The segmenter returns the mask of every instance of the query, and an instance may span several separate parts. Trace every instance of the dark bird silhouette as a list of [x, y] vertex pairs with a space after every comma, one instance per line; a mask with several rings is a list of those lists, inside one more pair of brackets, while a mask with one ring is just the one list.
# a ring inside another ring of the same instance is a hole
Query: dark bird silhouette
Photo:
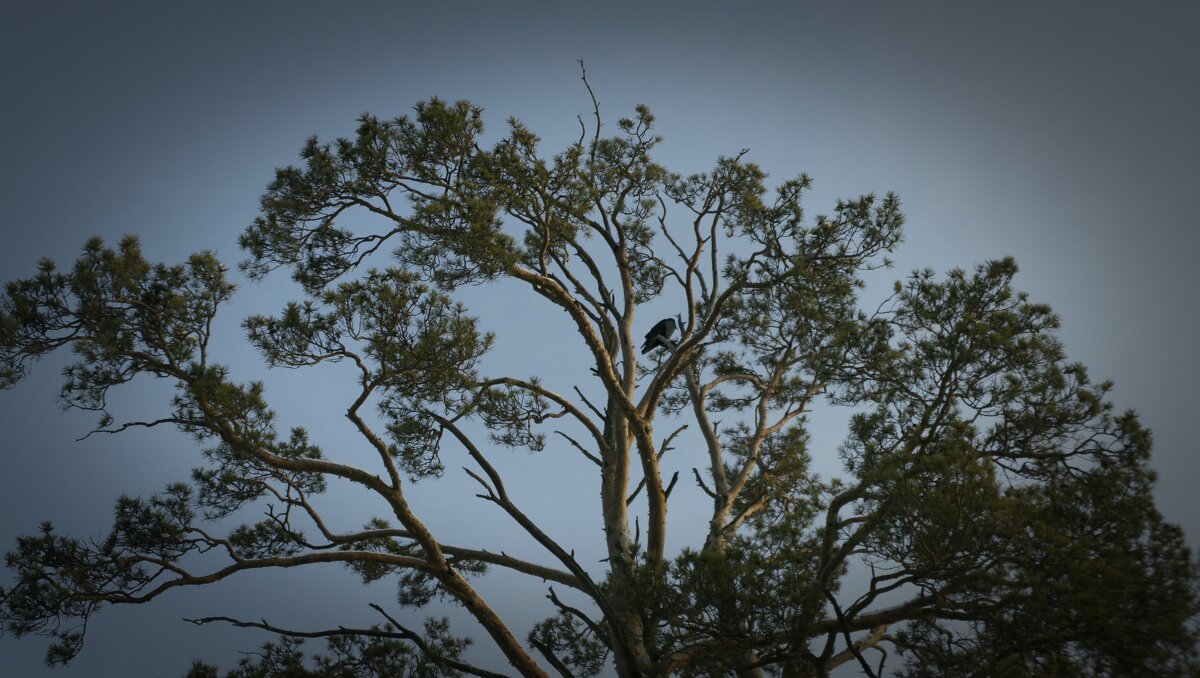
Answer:
[[666, 318], [655, 324], [645, 336], [645, 341], [641, 350], [642, 354], [647, 354], [655, 348], [660, 346], [669, 350], [673, 347], [673, 343], [670, 338], [677, 328], [677, 322], [672, 318]]

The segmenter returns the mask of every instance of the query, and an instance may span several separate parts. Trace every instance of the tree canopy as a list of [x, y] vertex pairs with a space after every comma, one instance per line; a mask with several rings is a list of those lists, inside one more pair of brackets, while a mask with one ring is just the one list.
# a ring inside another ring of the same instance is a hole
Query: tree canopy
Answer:
[[[244, 319], [245, 336], [270, 366], [293, 368], [343, 362], [356, 375], [358, 391], [343, 411], [361, 437], [343, 442], [374, 451], [371, 466], [353, 466], [343, 450], [320, 450], [303, 428], [280, 431], [263, 383], [239, 381], [210, 351], [213, 318], [236, 290], [223, 263], [205, 251], [176, 266], [149, 262], [132, 236], [112, 247], [94, 238], [69, 270], [44, 259], [30, 278], [9, 282], [0, 303], [0, 386], [15, 387], [35, 360], [60, 348], [74, 352], [59, 395], [65, 405], [99, 414], [98, 432], [171, 425], [195, 437], [202, 459], [190, 478], [149, 497], [120, 497], [111, 533], [94, 541], [61, 535], [49, 524], [17, 542], [5, 560], [13, 575], [0, 592], [2, 631], [54, 637], [46, 661], [65, 664], [81, 650], [86, 622], [105, 604], [140, 604], [183, 586], [207, 585], [248, 570], [340, 562], [365, 581], [393, 580], [397, 593], [373, 626], [294, 629], [223, 617], [205, 619], [276, 631], [283, 637], [225, 675], [597, 675], [823, 675], [849, 661], [875, 675], [886, 667], [905, 675], [1179, 675], [1196, 670], [1197, 566], [1180, 530], [1162, 519], [1152, 501], [1151, 436], [1132, 412], [1115, 412], [1103, 383], [1066, 357], [1052, 311], [1014, 288], [1015, 262], [1005, 258], [944, 274], [915, 271], [869, 309], [862, 301], [863, 275], [887, 265], [904, 221], [896, 195], [861, 194], [810, 218], [801, 207], [811, 179], [804, 174], [768, 189], [765, 173], [742, 153], [720, 158], [708, 172], [682, 176], [654, 162], [654, 117], [642, 106], [605, 136], [598, 105], [575, 143], [548, 157], [533, 132], [511, 119], [499, 141], [486, 142], [481, 108], [432, 98], [395, 120], [363, 115], [353, 137], [305, 143], [300, 164], [278, 170], [240, 242], [249, 279], [288, 271], [306, 295], [277, 313]], [[553, 387], [537, 377], [487, 373], [481, 366], [494, 338], [455, 296], [463, 287], [507, 279], [569, 319], [594, 375], [593, 391]], [[567, 510], [601, 517], [604, 534], [576, 533], [570, 539], [604, 541], [604, 563], [578, 562], [574, 543], [537, 525], [492, 462], [504, 448], [577, 455], [592, 479]], [[459, 544], [429, 528], [405, 487], [438, 481], [450, 460], [477, 480], [480, 493], [542, 547], [536, 561]], [[474, 584], [496, 567], [551, 583], [546, 618], [529, 629], [515, 629]], [[445, 620], [431, 617], [415, 630], [401, 622], [440, 598], [460, 606], [476, 619], [509, 666], [472, 666]], [[138, 421], [116, 421], [106, 408], [109, 391], [142, 375], [163, 379], [175, 389], [169, 409]], [[388, 514], [347, 532], [324, 520], [320, 497], [330, 479], [349, 482], [386, 505]], [[808, 416], [819, 402], [852, 413], [838, 449], [811, 447]], [[638, 346], [661, 314], [640, 311], [656, 300], [678, 304], [677, 333], [645, 357]], [[694, 477], [667, 476], [659, 463], [686, 424]], [[668, 528], [679, 521], [704, 524], [704, 539], [679, 551], [667, 548]], [[704, 515], [667, 510], [683, 485], [712, 499]], [[814, 455], [841, 459], [843, 475], [821, 479], [810, 467]], [[256, 512], [266, 517], [219, 534], [211, 525]], [[327, 653], [304, 657], [302, 638], [327, 638]], [[217, 667], [196, 663], [189, 676], [219, 676]]]

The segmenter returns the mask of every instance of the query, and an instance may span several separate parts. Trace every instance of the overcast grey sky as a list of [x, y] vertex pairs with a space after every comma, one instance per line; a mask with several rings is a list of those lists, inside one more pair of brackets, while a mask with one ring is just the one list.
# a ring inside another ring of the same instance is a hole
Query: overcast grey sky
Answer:
[[[658, 158], [675, 172], [694, 173], [743, 148], [778, 181], [804, 171], [815, 177], [809, 212], [828, 211], [836, 198], [892, 190], [900, 194], [908, 220], [896, 267], [875, 280], [881, 287], [921, 266], [942, 271], [1012, 254], [1023, 269], [1017, 284], [1061, 313], [1066, 350], [1098, 379], [1114, 379], [1117, 407], [1136, 409], [1155, 434], [1159, 508], [1200, 544], [1194, 421], [1200, 406], [1196, 187], [1200, 178], [1200, 5], [1188, 2], [933, 3], [893, 2], [460, 3], [310, 2], [6, 2], [0, 5], [0, 229], [0, 280], [27, 276], [42, 255], [69, 263], [88, 235], [140, 234], [149, 258], [174, 262], [199, 249], [213, 249], [231, 266], [241, 258], [235, 238], [256, 214], [257, 199], [276, 167], [294, 162], [305, 137], [352, 134], [357, 114], [400, 115], [423, 97], [466, 98], [485, 107], [491, 134], [511, 115], [522, 119], [555, 152], [578, 134], [577, 115], [591, 110], [575, 61], [582, 57], [609, 122], [643, 102], [651, 107], [667, 140]], [[183, 436], [157, 430], [75, 442], [93, 423], [89, 416], [62, 412], [53, 399], [63, 359], [40, 362], [26, 384], [0, 394], [0, 549], [49, 518], [66, 534], [97, 535], [107, 528], [116, 496], [155, 492], [198, 463], [198, 450]], [[77, 664], [52, 673], [40, 668], [43, 641], [0, 639], [1, 670], [12, 676], [179, 676], [196, 656], [230, 665], [263, 636], [181, 622], [183, 616], [234, 614], [302, 626], [370, 623], [366, 601], [391, 599], [387, 586], [365, 591], [340, 569], [250, 576], [208, 590], [183, 592], [138, 608], [108, 608], [95, 618]], [[267, 373], [239, 337], [237, 324], [246, 314], [272, 312], [298, 292], [285, 280], [249, 284], [223, 312], [221, 356], [239, 379], [265, 378], [284, 423], [314, 422], [343, 408], [351, 376], [335, 368], [310, 374]], [[568, 389], [579, 370], [579, 353], [538, 340], [562, 323], [500, 285], [471, 291], [465, 299], [500, 336], [491, 360], [520, 376], [538, 373]], [[505, 461], [513, 474], [536, 472], [510, 489], [555, 534], [585, 554], [599, 538], [598, 519], [571, 507], [593, 482], [578, 459], [553, 449], [535, 459], [519, 454]], [[416, 488], [414, 503], [439, 532], [519, 551], [499, 514], [447, 490], [465, 487], [449, 477], [443, 488]], [[503, 581], [484, 590], [500, 609], [532, 620], [545, 615], [540, 589]], [[814, 420], [814, 459], [823, 474], [835, 473], [840, 419]], [[117, 406], [141, 416], [164, 404], [162, 386], [136, 382], [121, 395]], [[335, 487], [329, 509], [348, 527], [382, 509], [355, 505]], [[344, 422], [313, 426], [320, 441], [336, 449]], [[671, 519], [686, 521], [690, 498], [680, 496]], [[695, 533], [679, 528], [676, 547]]]

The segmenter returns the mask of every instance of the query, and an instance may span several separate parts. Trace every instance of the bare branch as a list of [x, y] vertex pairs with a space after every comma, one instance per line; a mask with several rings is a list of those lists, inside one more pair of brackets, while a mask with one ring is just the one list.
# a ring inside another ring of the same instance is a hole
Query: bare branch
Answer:
[[696, 483], [702, 490], [714, 500], [718, 499], [718, 495], [708, 488], [700, 475], [698, 468], [692, 466], [692, 470], [695, 477]]
[[189, 425], [195, 425], [196, 422], [170, 417], [149, 421], [133, 421], [124, 423], [118, 427], [114, 428], [98, 428], [91, 431], [76, 440], [78, 442], [85, 440], [96, 433], [114, 434], [136, 427], [152, 428], [164, 424]]
[[[878, 678], [864, 658], [861, 654], [860, 649], [852, 639], [850, 634], [851, 632], [846, 618], [841, 608], [836, 599], [828, 589], [823, 589], [824, 594], [831, 604], [837, 616], [848, 647], [847, 648], [859, 662], [865, 674], [871, 678]], [[887, 626], [881, 626], [877, 629], [880, 637], [886, 630]]]
[[477, 448], [472, 440], [461, 431], [454, 423], [439, 415], [432, 414], [443, 427], [451, 432], [467, 450], [469, 455], [481, 466], [490, 480], [490, 484], [477, 475], [467, 470], [470, 475], [487, 488], [490, 494], [489, 499], [499, 505], [539, 543], [557, 558], [573, 574], [583, 583], [581, 590], [590, 595], [603, 608], [607, 607], [603, 594], [591, 579], [589, 574], [579, 565], [575, 558], [541, 530], [527, 515], [520, 511], [507, 495], [502, 479], [496, 470]]
[[573, 388], [582, 401], [599, 419], [604, 420], [606, 415], [592, 404], [577, 386], [573, 386]]
[[499, 385], [506, 385], [520, 388], [553, 401], [585, 427], [592, 436], [601, 450], [607, 450], [608, 446], [601, 431], [596, 427], [595, 423], [576, 407], [574, 403], [557, 393], [538, 384], [524, 380], [508, 377], [485, 380], [480, 386], [480, 390]]
[[[667, 436], [657, 454], [657, 459], [661, 459], [665, 453], [671, 449], [669, 446], [671, 441], [680, 433], [687, 428], [687, 425], [683, 425]], [[646, 479], [644, 475], [634, 490], [626, 499], [626, 506], [630, 505], [644, 487], [646, 483]], [[668, 494], [670, 490], [666, 489], [663, 494]], [[673, 479], [670, 485], [674, 485], [675, 479]]]
[[564, 438], [588, 459], [598, 466], [602, 467], [603, 465], [601, 459], [597, 457], [584, 448], [580, 443], [570, 436], [559, 430], [555, 430], [554, 433]]
[[546, 644], [535, 638], [530, 638], [529, 641], [558, 672], [564, 678], [574, 678], [568, 667], [558, 658]]
[[183, 620], [198, 625], [202, 625], [217, 622], [224, 622], [240, 628], [257, 628], [288, 637], [305, 638], [316, 638], [346, 636], [354, 636], [371, 638], [405, 640], [413, 643], [427, 658], [441, 666], [484, 678], [503, 678], [503, 674], [497, 674], [445, 656], [433, 650], [418, 633], [402, 625], [373, 602], [370, 606], [380, 612], [397, 631], [390, 631], [385, 628], [349, 628], [345, 627], [316, 631], [298, 631], [270, 624], [264, 620], [257, 622], [241, 620], [225, 616], [215, 616]]

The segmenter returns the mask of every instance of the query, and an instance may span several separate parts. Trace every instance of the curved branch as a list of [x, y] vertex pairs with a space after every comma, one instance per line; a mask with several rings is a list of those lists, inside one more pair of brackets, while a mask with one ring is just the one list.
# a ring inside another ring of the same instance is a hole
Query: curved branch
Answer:
[[[573, 574], [578, 578], [582, 585], [580, 589], [589, 595], [601, 610], [606, 619], [613, 620], [618, 619], [607, 597], [575, 559], [573, 553], [569, 553], [539, 528], [530, 518], [517, 508], [508, 496], [500, 475], [479, 450], [471, 439], [467, 436], [452, 422], [436, 414], [431, 415], [455, 436], [473, 458], [484, 470], [492, 484], [489, 490], [493, 494], [488, 498], [500, 506], [540, 544], [550, 552]], [[476, 479], [487, 487], [486, 483], [476, 476]]]
[[[227, 443], [277, 467], [293, 470], [308, 470], [338, 475], [373, 489], [389, 503], [398, 519], [412, 534], [430, 560], [429, 572], [447, 592], [463, 605], [487, 631], [511, 663], [525, 675], [542, 676], [547, 675], [528, 654], [500, 617], [461, 574], [448, 563], [440, 546], [424, 524], [410, 508], [398, 483], [391, 488], [380, 478], [360, 469], [324, 460], [283, 457], [242, 438], [228, 419], [223, 417], [202, 395], [198, 394], [197, 401], [208, 419], [207, 425]], [[381, 454], [387, 454], [386, 446], [376, 438], [373, 443]]]
[[591, 419], [586, 416], [575, 404], [556, 392], [531, 382], [510, 377], [488, 379], [480, 384], [480, 388], [484, 389], [497, 385], [507, 385], [521, 388], [546, 398], [556, 403], [584, 426], [592, 436], [601, 450], [607, 452], [609, 448], [603, 434]]
[[[865, 674], [871, 678], [878, 678], [861, 654], [860, 649], [850, 636], [851, 632], [846, 618], [836, 599], [828, 589], [823, 589], [823, 593], [832, 605], [842, 629], [847, 646], [847, 650], [858, 660]], [[877, 626], [878, 635], [875, 642], [886, 631], [887, 625]], [[834, 664], [827, 663], [827, 668], [831, 668], [845, 662], [845, 659]], [[841, 657], [837, 655], [830, 662]]]
[[344, 636], [355, 636], [371, 638], [405, 640], [413, 643], [427, 658], [441, 666], [485, 678], [503, 678], [503, 674], [497, 674], [445, 656], [435, 651], [415, 632], [400, 624], [373, 602], [370, 606], [380, 612], [397, 631], [389, 631], [377, 628], [360, 629], [341, 627], [325, 630], [304, 632], [271, 625], [264, 620], [257, 622], [241, 620], [225, 616], [214, 616], [192, 619], [184, 617], [184, 621], [199, 625], [203, 625], [215, 622], [224, 622], [240, 628], [257, 628], [288, 637], [303, 638], [322, 638]]

